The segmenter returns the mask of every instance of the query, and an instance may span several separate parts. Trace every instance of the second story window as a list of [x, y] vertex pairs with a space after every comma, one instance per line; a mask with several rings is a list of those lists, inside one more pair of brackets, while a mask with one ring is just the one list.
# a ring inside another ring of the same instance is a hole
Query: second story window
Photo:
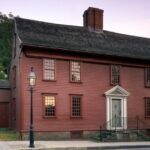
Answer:
[[52, 80], [50, 81], [55, 80], [55, 60], [53, 59], [43, 59], [43, 79], [46, 80]]
[[150, 68], [146, 68], [145, 71], [145, 83], [146, 87], [150, 87]]
[[118, 65], [111, 65], [111, 83], [112, 85], [116, 85], [120, 84], [120, 66]]
[[81, 66], [80, 62], [75, 61], [71, 61], [71, 67], [70, 65], [71, 69], [71, 73], [70, 71], [71, 75], [71, 81], [74, 82], [80, 82], [81, 80]]
[[56, 96], [54, 95], [49, 94], [45, 94], [43, 95], [44, 105], [44, 109], [43, 114], [44, 112], [44, 117], [55, 117], [56, 115]]

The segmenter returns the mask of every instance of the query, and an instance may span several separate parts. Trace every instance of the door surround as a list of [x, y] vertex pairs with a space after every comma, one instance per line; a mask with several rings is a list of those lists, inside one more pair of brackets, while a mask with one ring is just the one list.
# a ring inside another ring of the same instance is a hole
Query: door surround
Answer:
[[[105, 92], [106, 100], [106, 123], [107, 121], [106, 126], [107, 130], [116, 130], [127, 129], [127, 102], [128, 96], [131, 94], [120, 86], [118, 85], [109, 90]], [[119, 99], [121, 102], [121, 118], [122, 118], [121, 122], [121, 126], [119, 127], [113, 127], [112, 122], [112, 103], [113, 99]]]

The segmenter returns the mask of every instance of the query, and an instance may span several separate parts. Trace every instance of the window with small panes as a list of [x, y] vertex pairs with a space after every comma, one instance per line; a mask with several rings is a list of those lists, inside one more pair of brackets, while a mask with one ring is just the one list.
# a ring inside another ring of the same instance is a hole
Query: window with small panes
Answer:
[[145, 100], [145, 115], [146, 117], [150, 117], [150, 97], [146, 97]]
[[56, 96], [54, 95], [48, 94], [44, 94], [43, 97], [43, 102], [44, 100], [43, 104], [44, 106], [42, 107], [44, 107], [43, 111], [44, 115], [44, 117], [55, 117], [56, 115]]
[[43, 59], [43, 79], [46, 80], [53, 80], [51, 81], [55, 80], [55, 60], [53, 59]]
[[146, 87], [150, 87], [150, 68], [145, 68], [145, 85]]
[[118, 65], [111, 65], [111, 84], [114, 85], [119, 85], [120, 83], [120, 66]]
[[71, 95], [71, 117], [81, 117], [82, 116], [82, 112], [81, 107], [82, 96], [78, 95]]
[[72, 82], [80, 82], [81, 80], [81, 63], [76, 61], [71, 61], [71, 77], [70, 77]]

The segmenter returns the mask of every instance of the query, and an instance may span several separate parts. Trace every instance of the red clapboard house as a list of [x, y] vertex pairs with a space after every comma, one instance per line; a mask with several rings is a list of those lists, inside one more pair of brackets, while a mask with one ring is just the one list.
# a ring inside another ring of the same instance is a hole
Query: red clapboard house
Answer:
[[0, 81], [0, 128], [8, 128], [10, 123], [10, 117], [11, 119], [10, 112], [10, 104], [11, 94], [9, 81], [1, 80]]
[[11, 68], [11, 84], [12, 96], [11, 103], [15, 104], [16, 115], [11, 122], [11, 126], [18, 129], [22, 138], [25, 139], [28, 135], [30, 120], [30, 95], [28, 82], [27, 78], [32, 66], [36, 76], [36, 84], [33, 93], [33, 118], [34, 130], [36, 137], [63, 139], [86, 137], [100, 130], [106, 130], [110, 131], [114, 130], [119, 131], [127, 129], [150, 129], [150, 39], [140, 37], [121, 34], [103, 30], [103, 10], [95, 8], [89, 7], [84, 13], [83, 17], [84, 27], [77, 26], [57, 24], [43, 22], [19, 18], [15, 18], [15, 29]]

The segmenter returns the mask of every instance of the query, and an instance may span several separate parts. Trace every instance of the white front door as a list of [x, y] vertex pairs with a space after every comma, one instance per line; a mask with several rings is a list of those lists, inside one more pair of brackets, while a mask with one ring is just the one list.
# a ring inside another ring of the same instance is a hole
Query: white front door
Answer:
[[116, 97], [107, 97], [107, 129], [111, 130], [115, 130], [126, 129], [127, 127], [127, 100], [126, 98]]
[[111, 115], [112, 122], [111, 120], [111, 125], [113, 128], [117, 128], [122, 127], [122, 118], [123, 120], [122, 116], [121, 101], [121, 99], [112, 99], [112, 110], [111, 108], [112, 112], [111, 113], [112, 117]]

